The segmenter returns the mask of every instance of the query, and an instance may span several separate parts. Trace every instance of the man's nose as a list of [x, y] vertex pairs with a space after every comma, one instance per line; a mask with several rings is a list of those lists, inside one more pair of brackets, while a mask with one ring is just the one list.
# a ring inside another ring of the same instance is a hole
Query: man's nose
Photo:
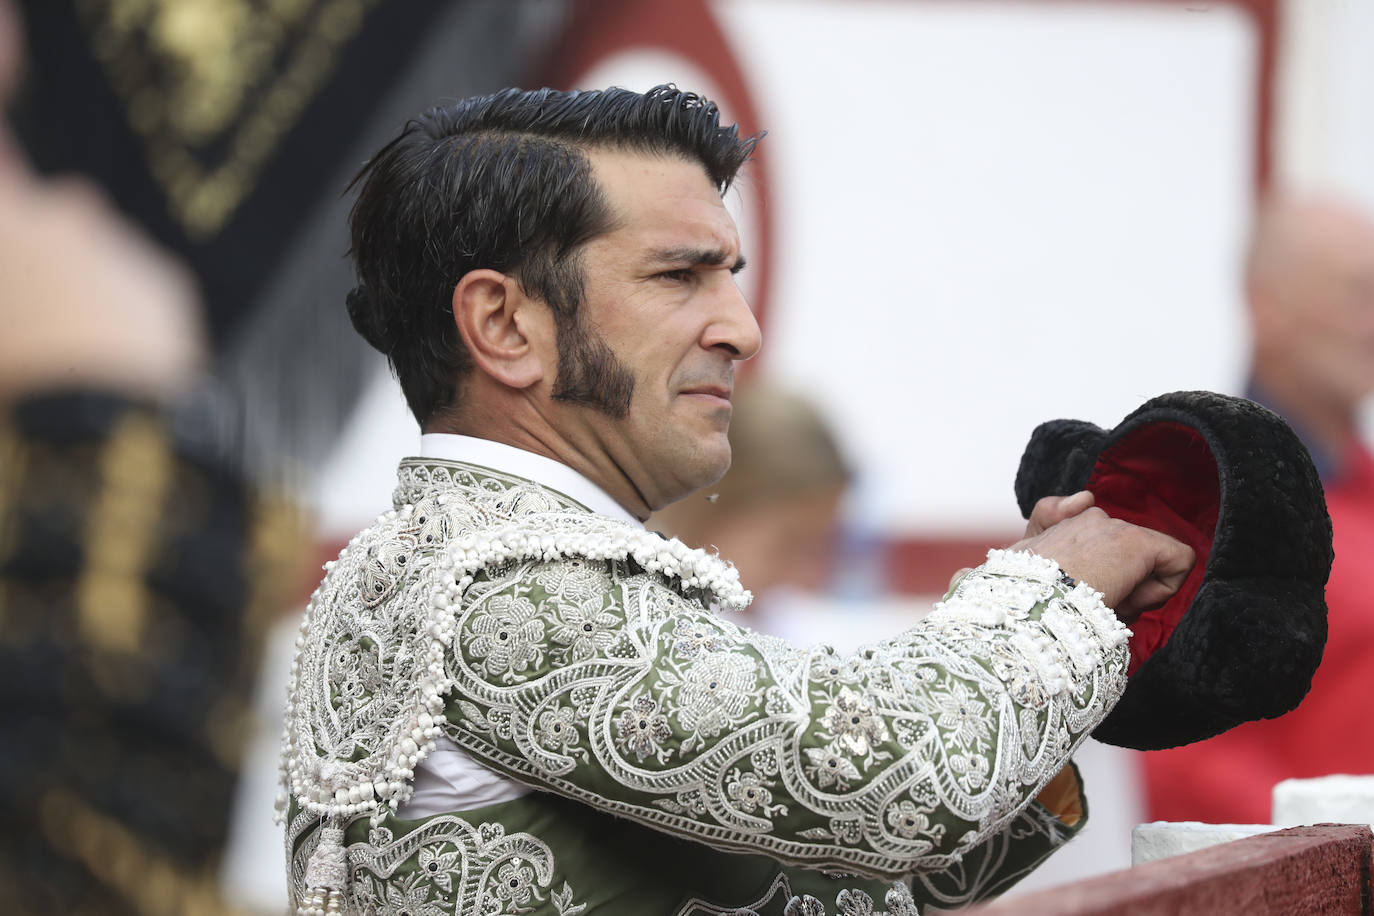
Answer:
[[718, 290], [713, 303], [713, 315], [703, 334], [702, 346], [708, 349], [718, 349], [727, 352], [733, 360], [747, 360], [757, 353], [761, 344], [761, 330], [751, 308], [732, 275], [726, 274], [718, 285]]

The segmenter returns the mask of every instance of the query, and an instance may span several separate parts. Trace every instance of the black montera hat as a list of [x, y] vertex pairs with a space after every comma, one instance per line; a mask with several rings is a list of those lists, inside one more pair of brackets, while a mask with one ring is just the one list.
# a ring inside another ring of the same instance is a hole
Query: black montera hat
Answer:
[[1169, 393], [1148, 401], [1110, 432], [1084, 421], [1056, 420], [1036, 428], [1022, 458], [1014, 487], [1019, 505], [1027, 519], [1039, 498], [1089, 489], [1106, 514], [1169, 534], [1196, 550], [1197, 563], [1181, 590], [1162, 607], [1141, 615], [1132, 625], [1130, 676], [1122, 700], [1093, 733], [1099, 741], [1144, 750], [1168, 748], [1211, 737], [1246, 721], [1276, 717], [1295, 708], [1307, 692], [1322, 655], [1327, 633], [1324, 589], [1333, 559], [1331, 529], [1322, 487], [1306, 448], [1280, 417], [1252, 401], [1203, 391]]

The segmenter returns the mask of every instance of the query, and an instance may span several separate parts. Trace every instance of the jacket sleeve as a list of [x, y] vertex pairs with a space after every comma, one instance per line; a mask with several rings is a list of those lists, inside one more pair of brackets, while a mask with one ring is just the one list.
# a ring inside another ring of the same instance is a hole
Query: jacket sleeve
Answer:
[[1072, 823], [1067, 823], [1037, 800], [1019, 813], [1000, 831], [964, 855], [961, 861], [941, 872], [925, 872], [912, 877], [912, 892], [916, 902], [922, 905], [931, 904], [946, 909], [967, 905], [1001, 895], [1040, 866], [1045, 860], [1077, 835], [1087, 824], [1088, 812], [1076, 766], [1070, 764], [1074, 777], [1079, 813]]
[[1030, 554], [995, 551], [916, 627], [853, 655], [797, 646], [745, 629], [711, 611], [690, 588], [677, 589], [633, 564], [574, 561], [511, 563], [474, 581], [464, 594], [449, 662], [445, 733], [477, 758], [514, 778], [656, 828], [725, 849], [764, 853], [787, 863], [891, 879], [915, 873], [944, 872], [998, 835], [1014, 835], [1018, 818], [1125, 689], [1127, 631], [1089, 587], [1066, 585], [1056, 564]]

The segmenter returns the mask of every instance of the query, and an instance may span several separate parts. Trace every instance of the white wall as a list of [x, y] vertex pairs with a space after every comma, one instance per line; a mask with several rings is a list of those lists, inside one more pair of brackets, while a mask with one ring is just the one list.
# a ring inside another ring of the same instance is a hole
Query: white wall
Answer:
[[[879, 0], [716, 0], [715, 9], [753, 88], [774, 180], [775, 267], [761, 371], [815, 396], [835, 422], [863, 473], [865, 521], [887, 535], [1014, 531], [1017, 519], [1011, 486], [1019, 454], [1036, 423], [1069, 415], [1111, 425], [1149, 396], [1189, 386], [1236, 391], [1243, 372], [1245, 342], [1236, 274], [1253, 190], [1255, 41], [1248, 20], [1221, 4], [1202, 14], [1164, 4], [883, 2]], [[377, 492], [388, 493], [391, 458], [407, 450], [405, 409], [380, 374], [318, 491], [328, 530], [341, 533]], [[646, 88], [664, 80], [711, 90], [706, 76], [680, 59], [644, 49], [604, 61], [582, 84]], [[731, 196], [748, 247], [758, 224], [745, 194]]]
[[1277, 176], [1283, 183], [1301, 189], [1314, 189], [1346, 195], [1369, 209], [1374, 209], [1374, 4], [1364, 0], [1288, 0], [1282, 6], [1275, 140]]
[[829, 409], [868, 472], [878, 527], [895, 532], [945, 533], [1006, 528], [1016, 520], [1011, 485], [1020, 452], [1037, 422], [1070, 415], [1112, 426], [1146, 397], [1181, 388], [1236, 389], [1244, 368], [1237, 267], [1253, 188], [1255, 41], [1247, 20], [1221, 6], [1204, 16], [1166, 5], [915, 3], [749, 0], [716, 4], [756, 89], [777, 184], [778, 268], [763, 359], [766, 372], [810, 391]]

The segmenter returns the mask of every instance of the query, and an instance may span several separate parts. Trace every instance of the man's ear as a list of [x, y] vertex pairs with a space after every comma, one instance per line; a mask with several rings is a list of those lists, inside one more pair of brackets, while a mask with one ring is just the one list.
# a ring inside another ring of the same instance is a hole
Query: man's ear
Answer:
[[522, 389], [541, 381], [545, 374], [540, 343], [548, 330], [543, 326], [551, 321], [547, 307], [529, 298], [514, 277], [489, 269], [479, 269], [465, 273], [453, 290], [452, 309], [458, 332], [478, 368], [487, 375], [511, 388]]

